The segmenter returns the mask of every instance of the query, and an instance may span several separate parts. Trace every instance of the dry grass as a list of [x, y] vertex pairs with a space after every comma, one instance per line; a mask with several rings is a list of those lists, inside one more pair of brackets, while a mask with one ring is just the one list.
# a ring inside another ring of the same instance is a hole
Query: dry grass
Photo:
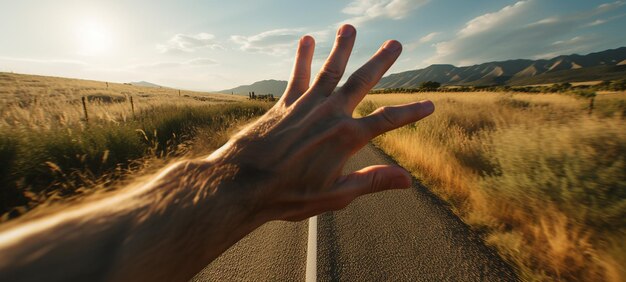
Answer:
[[[120, 181], [156, 166], [162, 165], [170, 159], [191, 154], [196, 155], [208, 153], [226, 141], [231, 130], [235, 127], [266, 111], [270, 104], [258, 102], [248, 102], [240, 96], [183, 91], [161, 88], [149, 88], [118, 84], [81, 80], [36, 76], [0, 73], [0, 184], [0, 214], [4, 214], [0, 222], [20, 215], [40, 205], [118, 186]], [[81, 98], [86, 97], [89, 120], [85, 120]], [[133, 97], [134, 113], [129, 98]]]
[[234, 95], [216, 94], [181, 90], [179, 96], [179, 90], [166, 88], [153, 88], [114, 83], [95, 81], [6, 73], [0, 73], [0, 128], [30, 127], [47, 128], [56, 125], [68, 126], [84, 120], [84, 116], [81, 98], [85, 97], [88, 101], [87, 106], [89, 119], [95, 122], [102, 121], [123, 122], [133, 118], [129, 97], [133, 97], [135, 111], [135, 115], [140, 115], [142, 111], [163, 105], [174, 106], [191, 106], [213, 104], [219, 104], [244, 101], [245, 97]]
[[369, 95], [359, 108], [360, 114], [366, 114], [379, 106], [428, 99], [436, 104], [436, 113], [425, 120], [385, 134], [376, 139], [375, 143], [424, 181], [440, 196], [450, 202], [457, 213], [469, 224], [484, 233], [486, 241], [500, 251], [501, 255], [516, 265], [523, 280], [622, 281], [626, 262], [626, 143], [626, 120], [623, 114], [626, 94], [602, 94], [597, 97], [594, 112], [590, 117], [587, 112], [588, 101], [565, 95], [548, 94], [452, 93], [425, 93], [421, 94], [395, 94]]

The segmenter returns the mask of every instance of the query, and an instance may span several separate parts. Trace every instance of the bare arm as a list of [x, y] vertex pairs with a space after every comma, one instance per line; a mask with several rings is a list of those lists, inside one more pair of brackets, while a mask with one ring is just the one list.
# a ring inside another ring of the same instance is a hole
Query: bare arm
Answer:
[[15, 281], [57, 280], [84, 280], [91, 279], [132, 281], [143, 280], [187, 280], [240, 239], [264, 223], [273, 220], [301, 220], [325, 211], [342, 209], [358, 196], [387, 189], [409, 187], [409, 174], [401, 168], [393, 166], [372, 166], [342, 177], [341, 171], [348, 158], [375, 136], [427, 116], [435, 109], [429, 101], [379, 109], [367, 117], [354, 119], [351, 115], [357, 105], [399, 56], [401, 49], [399, 42], [389, 41], [363, 66], [353, 74], [341, 88], [334, 90], [342, 76], [355, 40], [356, 31], [348, 25], [340, 28], [333, 50], [313, 84], [309, 86], [310, 68], [314, 46], [313, 38], [306, 36], [301, 39], [291, 80], [284, 95], [267, 114], [235, 136], [225, 145], [206, 159], [184, 161], [170, 166], [146, 183], [125, 189], [109, 197], [84, 203], [47, 217], [11, 225], [0, 232], [0, 278]]

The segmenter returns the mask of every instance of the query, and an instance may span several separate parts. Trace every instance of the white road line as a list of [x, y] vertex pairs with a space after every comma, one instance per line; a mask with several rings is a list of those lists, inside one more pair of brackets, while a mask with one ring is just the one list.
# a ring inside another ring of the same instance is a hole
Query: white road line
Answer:
[[308, 232], [307, 255], [305, 278], [305, 282], [315, 282], [317, 279], [317, 216], [309, 218], [308, 225]]

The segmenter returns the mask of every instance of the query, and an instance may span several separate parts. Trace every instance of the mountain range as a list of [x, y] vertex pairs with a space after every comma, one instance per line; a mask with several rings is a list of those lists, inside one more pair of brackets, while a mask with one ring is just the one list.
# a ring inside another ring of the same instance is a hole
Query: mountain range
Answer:
[[432, 65], [427, 68], [392, 74], [381, 79], [374, 88], [380, 89], [387, 88], [414, 88], [419, 87], [420, 83], [427, 81], [435, 81], [445, 85], [485, 86], [502, 85], [529, 85], [555, 83], [621, 79], [626, 78], [626, 46], [621, 48], [583, 55], [574, 54], [557, 56], [551, 59], [532, 60], [524, 59], [490, 62], [470, 66], [458, 67], [447, 64]]
[[[551, 59], [544, 59], [536, 60], [522, 59], [490, 62], [469, 66], [458, 67], [448, 64], [439, 64], [431, 65], [425, 68], [392, 74], [382, 78], [373, 89], [396, 88], [418, 88], [423, 81], [436, 81], [443, 85], [482, 86], [507, 85], [511, 86], [606, 80], [626, 79], [626, 47], [622, 47], [584, 55], [575, 54], [558, 56]], [[262, 80], [249, 85], [243, 85], [235, 88], [219, 91], [223, 93], [245, 95], [253, 91], [257, 94], [273, 94], [277, 96], [282, 95], [287, 85], [287, 81], [277, 80]]]

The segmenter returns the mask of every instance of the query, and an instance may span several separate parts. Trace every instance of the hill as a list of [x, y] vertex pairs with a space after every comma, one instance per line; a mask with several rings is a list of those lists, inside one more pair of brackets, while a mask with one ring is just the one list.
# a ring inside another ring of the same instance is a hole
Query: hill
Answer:
[[156, 88], [160, 88], [164, 87], [153, 83], [152, 83], [144, 81], [140, 81], [138, 82], [131, 82], [129, 83], [130, 85], [146, 87]]
[[419, 87], [420, 83], [426, 81], [435, 81], [445, 85], [485, 86], [496, 85], [526, 85], [567, 82], [575, 82], [599, 80], [610, 80], [626, 78], [626, 47], [582, 55], [575, 54], [558, 56], [551, 59], [534, 60], [522, 59], [492, 62], [469, 66], [459, 67], [447, 64], [433, 65], [423, 69], [413, 70], [389, 75], [381, 79], [375, 88], [414, 88]]
[[230, 93], [247, 96], [249, 92], [254, 92], [258, 95], [268, 94], [272, 94], [275, 96], [281, 96], [285, 90], [287, 85], [287, 81], [279, 80], [262, 80], [254, 83], [250, 85], [243, 85], [230, 89], [219, 91], [219, 93], [232, 94]]
[[81, 79], [24, 74], [0, 72], [0, 113], [4, 111], [7, 107], [16, 103], [23, 105], [27, 105], [37, 98], [40, 102], [42, 98], [56, 97], [55, 103], [65, 103], [67, 99], [71, 105], [83, 96], [90, 100], [98, 100], [109, 103], [123, 101], [129, 96], [134, 96], [137, 103], [139, 98], [143, 101], [150, 101], [167, 104], [174, 101], [180, 101], [179, 97], [181, 96], [187, 99], [200, 101], [204, 103], [212, 102], [217, 103], [245, 100], [238, 96], [204, 92], [172, 89], [167, 87], [151, 86], [129, 83], [118, 83]]

